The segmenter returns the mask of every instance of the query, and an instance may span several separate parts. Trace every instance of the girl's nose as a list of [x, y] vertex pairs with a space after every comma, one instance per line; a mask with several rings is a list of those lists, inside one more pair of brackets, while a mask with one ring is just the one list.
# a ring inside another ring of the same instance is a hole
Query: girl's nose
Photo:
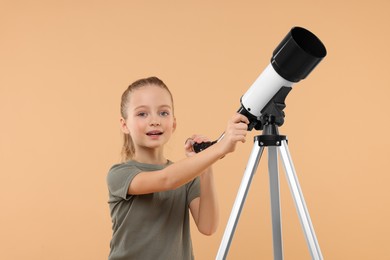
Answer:
[[150, 122], [150, 125], [153, 126], [160, 126], [161, 125], [157, 118], [152, 118]]

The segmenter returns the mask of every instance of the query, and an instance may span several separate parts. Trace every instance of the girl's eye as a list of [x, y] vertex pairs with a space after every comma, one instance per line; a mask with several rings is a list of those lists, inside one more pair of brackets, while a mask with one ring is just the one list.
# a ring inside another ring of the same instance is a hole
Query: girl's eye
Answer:
[[170, 115], [168, 111], [164, 111], [160, 112], [160, 115], [165, 117]]
[[147, 113], [145, 112], [141, 112], [137, 113], [137, 116], [142, 117], [146, 117], [147, 115]]

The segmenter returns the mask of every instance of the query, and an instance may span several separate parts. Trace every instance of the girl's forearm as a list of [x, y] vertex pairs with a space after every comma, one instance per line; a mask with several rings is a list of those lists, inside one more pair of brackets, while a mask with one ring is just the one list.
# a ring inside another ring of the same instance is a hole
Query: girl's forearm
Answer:
[[218, 226], [219, 220], [219, 209], [218, 205], [217, 194], [215, 188], [213, 173], [210, 167], [205, 173], [200, 176], [200, 181], [201, 193], [200, 197], [198, 218], [197, 225], [199, 231], [206, 235], [211, 235], [216, 232]]
[[174, 189], [183, 185], [187, 183], [203, 173], [208, 168], [214, 163], [220, 159], [224, 154], [220, 148], [218, 143], [201, 152], [190, 157], [186, 158], [171, 165], [163, 170], [165, 178], [164, 178], [168, 189]]
[[223, 156], [225, 155], [223, 147], [218, 143], [202, 152], [172, 164], [159, 171], [146, 171], [141, 173], [134, 177], [128, 188], [128, 194], [137, 195], [176, 189], [177, 188], [191, 181], [196, 177], [201, 175], [204, 171]]

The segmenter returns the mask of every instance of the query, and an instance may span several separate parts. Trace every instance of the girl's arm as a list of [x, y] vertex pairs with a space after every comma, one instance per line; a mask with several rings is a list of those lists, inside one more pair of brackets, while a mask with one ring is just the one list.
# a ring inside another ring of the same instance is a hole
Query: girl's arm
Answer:
[[211, 235], [215, 233], [217, 229], [219, 222], [219, 208], [218, 204], [217, 195], [215, 188], [213, 174], [211, 167], [203, 173], [200, 177], [200, 197], [195, 198], [190, 204], [191, 213], [199, 231], [205, 235]]
[[[189, 205], [191, 213], [199, 231], [205, 235], [212, 235], [217, 229], [219, 221], [219, 209], [212, 168], [211, 166], [199, 177], [200, 181], [200, 196], [192, 200]], [[206, 137], [194, 135], [190, 140], [192, 141], [187, 140], [185, 147], [185, 152], [188, 157], [192, 156], [195, 154], [192, 147], [194, 143], [198, 143], [210, 141]]]
[[229, 122], [225, 132], [224, 138], [220, 141], [212, 146], [201, 152], [177, 162], [163, 169], [158, 171], [142, 172], [135, 176], [128, 188], [128, 193], [134, 195], [141, 194], [145, 194], [162, 191], [175, 189], [187, 183], [204, 172], [209, 167], [225, 155], [234, 151], [237, 142], [245, 142], [245, 138], [247, 133], [247, 125], [249, 122], [247, 118], [240, 114], [236, 113]]

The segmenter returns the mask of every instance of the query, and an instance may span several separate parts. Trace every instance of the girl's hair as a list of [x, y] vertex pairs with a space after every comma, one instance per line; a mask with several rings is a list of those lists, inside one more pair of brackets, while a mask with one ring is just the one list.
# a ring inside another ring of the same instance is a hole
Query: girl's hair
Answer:
[[[152, 85], [160, 87], [166, 90], [169, 94], [171, 98], [172, 103], [172, 107], [173, 105], [173, 98], [172, 94], [168, 88], [162, 80], [158, 78], [153, 76], [151, 77], [140, 79], [134, 82], [126, 89], [122, 95], [121, 100], [121, 107], [120, 105], [121, 116], [126, 120], [128, 117], [127, 110], [131, 94], [135, 90], [139, 89], [146, 86]], [[130, 135], [123, 133], [123, 145], [121, 153], [122, 159], [123, 162], [127, 161], [133, 158], [135, 153], [135, 149], [134, 146], [133, 141]]]

